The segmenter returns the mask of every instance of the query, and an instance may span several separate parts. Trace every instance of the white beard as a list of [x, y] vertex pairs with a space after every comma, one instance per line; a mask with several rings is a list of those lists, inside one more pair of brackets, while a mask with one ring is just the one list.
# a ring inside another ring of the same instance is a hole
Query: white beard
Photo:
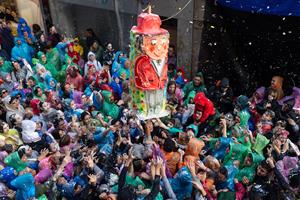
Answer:
[[152, 63], [159, 77], [161, 77], [163, 70], [163, 69], [165, 65], [165, 58], [161, 59], [163, 60], [151, 60]]

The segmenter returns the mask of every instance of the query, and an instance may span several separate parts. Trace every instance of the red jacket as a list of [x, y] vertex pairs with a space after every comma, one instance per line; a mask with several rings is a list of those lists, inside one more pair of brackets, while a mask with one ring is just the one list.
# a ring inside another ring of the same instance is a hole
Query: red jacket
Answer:
[[203, 123], [207, 120], [209, 116], [211, 116], [215, 114], [215, 109], [213, 103], [207, 98], [203, 92], [198, 92], [194, 98], [195, 107], [194, 116], [194, 120], [195, 118], [195, 113], [198, 111], [203, 111], [202, 116], [200, 120], [201, 123]]
[[144, 55], [142, 56], [141, 56], [136, 59], [134, 71], [135, 75], [134, 80], [135, 80], [135, 84], [138, 89], [145, 90], [154, 90], [163, 89], [167, 80], [167, 61], [162, 71], [162, 73], [161, 77], [156, 73], [155, 67], [151, 64], [151, 60], [148, 56]]

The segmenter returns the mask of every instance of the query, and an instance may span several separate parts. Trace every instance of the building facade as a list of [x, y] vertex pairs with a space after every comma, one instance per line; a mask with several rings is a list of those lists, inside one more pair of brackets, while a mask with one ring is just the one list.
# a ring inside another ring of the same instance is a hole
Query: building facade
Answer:
[[[129, 34], [131, 27], [137, 23], [136, 20], [138, 14], [146, 7], [149, 2], [144, 0], [143, 1], [135, 0], [53, 0], [48, 2], [53, 23], [59, 31], [64, 33], [72, 37], [76, 35], [83, 37], [84, 35], [84, 31], [88, 28], [92, 28], [100, 39], [102, 43], [111, 42], [116, 49], [127, 50], [129, 43]], [[162, 27], [167, 29], [170, 33], [170, 44], [175, 46], [177, 53], [177, 62], [178, 66], [184, 66], [187, 72], [192, 72], [191, 71], [192, 57], [193, 20], [194, 0], [154, 0], [150, 2], [152, 6], [152, 12], [160, 15], [163, 20], [179, 12], [180, 13], [170, 19], [163, 22]], [[121, 20], [123, 46], [120, 48], [120, 40], [117, 20], [114, 2], [117, 1]], [[190, 73], [187, 74], [189, 77]]]

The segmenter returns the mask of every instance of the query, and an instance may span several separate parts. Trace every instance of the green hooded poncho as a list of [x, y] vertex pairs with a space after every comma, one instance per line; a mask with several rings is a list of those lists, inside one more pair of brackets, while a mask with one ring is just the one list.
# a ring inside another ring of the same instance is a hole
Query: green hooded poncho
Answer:
[[49, 56], [50, 55], [46, 56], [46, 60], [45, 63], [42, 59], [42, 56], [45, 55], [43, 52], [38, 52], [37, 54], [39, 61], [39, 63], [43, 65], [46, 69], [47, 70], [51, 73], [52, 77], [56, 78], [54, 77], [56, 77], [58, 72], [57, 68], [54, 63], [56, 62], [51, 62], [50, 59], [52, 58], [48, 58]]
[[61, 71], [61, 63], [59, 51], [55, 48], [52, 48], [51, 50], [46, 53], [47, 62], [49, 62], [53, 68], [54, 66], [57, 71]]
[[0, 60], [3, 61], [3, 65], [0, 65], [0, 72], [5, 73], [10, 73], [14, 70], [13, 69], [11, 62], [7, 61], [2, 57], [0, 57]]
[[229, 148], [230, 148], [228, 153], [226, 155], [224, 159], [224, 165], [232, 165], [235, 160], [239, 160], [241, 164], [243, 162], [245, 157], [249, 151], [249, 149], [245, 146], [241, 144], [237, 143], [231, 142]]
[[119, 115], [119, 111], [120, 111], [118, 106], [114, 103], [113, 104], [110, 100], [111, 95], [112, 97], [112, 93], [109, 91], [104, 90], [100, 93], [103, 95], [104, 100], [103, 104], [102, 111], [105, 115], [112, 117], [113, 119], [117, 119]]
[[249, 153], [248, 155], [252, 157], [252, 164], [250, 166], [246, 166], [242, 167], [236, 175], [235, 178], [239, 179], [237, 180], [241, 182], [242, 182], [243, 177], [247, 177], [251, 184], [253, 180], [255, 175], [256, 169], [256, 168], [260, 163], [260, 162], [264, 160], [264, 157], [255, 152], [253, 153]]
[[14, 152], [9, 155], [4, 159], [4, 163], [8, 166], [10, 166], [14, 168], [18, 173], [23, 170], [27, 167], [27, 164], [21, 160], [17, 151]]
[[200, 72], [198, 72], [195, 77], [200, 77], [201, 79], [201, 84], [199, 86], [195, 86], [194, 83], [194, 81], [192, 81], [188, 83], [183, 87], [184, 97], [187, 98], [187, 97], [191, 91], [195, 91], [196, 93], [200, 92], [204, 92], [206, 94], [207, 92], [204, 82], [203, 74]]
[[190, 105], [190, 101], [193, 100], [196, 95], [196, 91], [191, 91], [188, 95], [184, 102], [184, 104], [186, 107], [189, 103]]

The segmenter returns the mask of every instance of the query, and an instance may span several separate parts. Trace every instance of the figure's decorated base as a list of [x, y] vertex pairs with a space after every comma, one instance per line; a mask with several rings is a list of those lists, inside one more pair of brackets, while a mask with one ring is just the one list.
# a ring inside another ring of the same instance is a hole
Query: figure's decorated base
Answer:
[[142, 113], [137, 114], [138, 119], [141, 120], [146, 120], [151, 119], [164, 117], [170, 114], [170, 112], [166, 110], [164, 111], [159, 112], [161, 113], [155, 113], [148, 115], [146, 115]]

